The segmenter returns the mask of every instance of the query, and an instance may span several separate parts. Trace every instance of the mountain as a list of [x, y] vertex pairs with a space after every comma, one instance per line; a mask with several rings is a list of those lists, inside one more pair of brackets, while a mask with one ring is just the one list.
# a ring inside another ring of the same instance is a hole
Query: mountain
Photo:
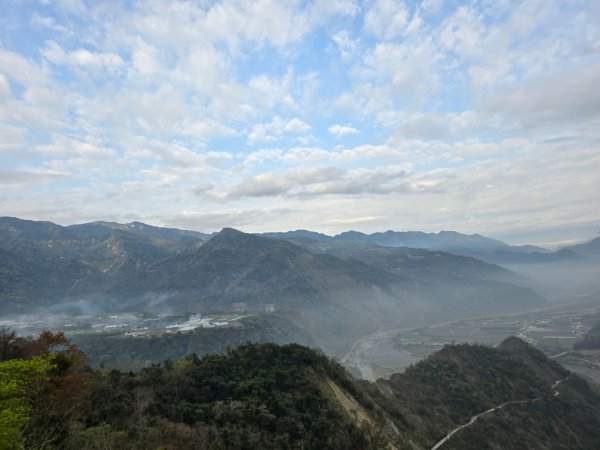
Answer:
[[[303, 325], [320, 345], [334, 353], [358, 336], [375, 331], [381, 327], [393, 327], [435, 320], [521, 308], [542, 303], [543, 299], [530, 289], [518, 286], [519, 280], [506, 270], [477, 260], [439, 252], [370, 246], [348, 252], [322, 251], [313, 245], [297, 245], [289, 241], [245, 233], [226, 228], [206, 242], [185, 234], [176, 240], [117, 229], [99, 233], [97, 229], [64, 227], [52, 224], [7, 219], [0, 222], [4, 227], [0, 244], [0, 268], [3, 272], [0, 309], [6, 313], [42, 309], [65, 314], [97, 313], [112, 311], [147, 311], [153, 313], [229, 313], [237, 311], [261, 312], [266, 309], [293, 310], [302, 312]], [[344, 248], [354, 249], [355, 244], [343, 244]]]
[[600, 258], [600, 236], [585, 243], [572, 246], [567, 248], [567, 249], [582, 255], [595, 258]]
[[492, 255], [487, 258], [498, 264], [546, 264], [551, 263], [576, 262], [584, 262], [585, 259], [581, 253], [580, 253], [567, 248], [551, 252], [544, 252], [534, 251], [527, 253], [521, 253], [509, 251], [497, 251]]
[[[414, 231], [402, 232], [390, 231], [367, 234], [356, 231], [349, 231], [333, 236], [329, 236], [319, 233], [303, 230], [278, 233], [264, 233], [265, 236], [281, 239], [285, 239], [300, 243], [304, 241], [316, 241], [322, 243], [355, 244], [360, 243], [388, 247], [404, 247], [440, 251], [453, 254], [472, 257], [488, 262], [498, 264], [541, 264], [561, 262], [575, 262], [582, 259], [588, 247], [581, 247], [581, 252], [574, 248], [561, 250], [554, 252], [532, 245], [512, 246], [501, 241], [483, 236], [478, 234], [468, 235], [452, 231], [441, 231], [437, 233], [429, 233]], [[590, 251], [595, 254], [599, 252], [596, 247], [590, 247]]]
[[379, 232], [367, 235], [356, 231], [349, 231], [336, 235], [334, 239], [339, 242], [362, 242], [374, 244], [382, 246], [399, 247], [400, 246], [433, 250], [440, 250], [458, 254], [473, 253], [490, 253], [502, 249], [508, 249], [512, 247], [501, 241], [485, 237], [478, 234], [471, 235], [467, 235], [452, 231], [441, 231], [438, 233], [427, 233], [414, 231], [402, 232], [398, 232], [389, 230], [385, 232]]
[[138, 283], [147, 289], [158, 292], [176, 292], [175, 297], [184, 299], [189, 296], [196, 302], [200, 299], [215, 310], [229, 310], [234, 303], [244, 302], [252, 309], [263, 308], [265, 303], [277, 302], [281, 307], [318, 306], [333, 298], [341, 291], [371, 289], [375, 286], [387, 294], [393, 294], [393, 286], [410, 281], [375, 269], [359, 261], [345, 260], [327, 255], [314, 254], [290, 242], [253, 235], [226, 228], [194, 252], [178, 255], [159, 262], [140, 275], [138, 279], [129, 280], [117, 289], [138, 289]]
[[[302, 449], [454, 449], [596, 449], [600, 447], [600, 394], [597, 386], [590, 385], [523, 341], [512, 336], [496, 348], [474, 345], [450, 345], [399, 374], [372, 383], [353, 379], [339, 364], [317, 351], [295, 344], [245, 344], [220, 355], [206, 355], [201, 359], [193, 354], [175, 362], [169, 361], [134, 372], [99, 372], [81, 367], [80, 358], [69, 345], [60, 358], [62, 365], [47, 374], [45, 382], [30, 388], [37, 395], [28, 395], [32, 407], [25, 411], [23, 427], [12, 432], [20, 435], [29, 449], [51, 444], [54, 448], [161, 448]], [[7, 344], [24, 354], [40, 348], [40, 340], [15, 340], [7, 333]], [[25, 395], [29, 394], [23, 371], [6, 371], [1, 384], [22, 386]], [[12, 360], [7, 367], [27, 366], [28, 360]], [[38, 368], [44, 357], [52, 361], [58, 357], [38, 353]]]
[[[427, 262], [420, 258], [406, 259], [403, 265], [394, 266], [380, 258], [364, 258], [318, 252], [283, 240], [243, 233], [232, 229], [225, 229], [195, 251], [174, 256], [160, 261], [117, 285], [108, 294], [134, 297], [145, 292], [151, 293], [150, 302], [158, 295], [168, 298], [169, 307], [177, 311], [224, 312], [240, 307], [252, 311], [262, 311], [270, 303], [280, 309], [301, 311], [305, 319], [305, 325], [314, 335], [318, 343], [334, 353], [338, 340], [387, 327], [464, 314], [474, 314], [538, 304], [544, 301], [532, 291], [506, 281], [493, 280], [511, 274], [504, 269], [472, 259], [442, 253], [428, 254]], [[460, 260], [460, 264], [442, 263], [445, 259]], [[389, 249], [394, 252], [407, 250]], [[428, 266], [439, 268], [427, 270]]]
[[331, 243], [317, 242], [313, 240], [294, 240], [295, 243], [316, 253], [323, 253], [333, 255], [342, 258], [350, 258], [359, 260], [373, 267], [394, 273], [421, 276], [428, 274], [462, 277], [466, 276], [477, 277], [485, 279], [496, 280], [502, 278], [513, 281], [519, 280], [515, 274], [499, 266], [473, 258], [440, 251], [432, 251], [420, 248], [400, 247], [389, 247], [363, 243]]
[[127, 224], [121, 224], [113, 222], [96, 221], [90, 223], [71, 225], [66, 228], [73, 230], [81, 234], [92, 235], [100, 238], [108, 236], [115, 230], [119, 230], [134, 234], [142, 235], [154, 238], [164, 239], [174, 241], [178, 241], [186, 237], [190, 237], [202, 240], [210, 240], [211, 234], [202, 233], [195, 231], [158, 227], [135, 221]]
[[536, 251], [542, 252], [546, 250], [532, 246], [511, 246], [501, 241], [485, 237], [478, 234], [467, 235], [452, 231], [441, 231], [437, 233], [428, 233], [416, 231], [399, 232], [389, 230], [385, 232], [379, 232], [368, 234], [356, 231], [349, 231], [333, 236], [329, 236], [319, 233], [303, 230], [298, 230], [280, 233], [265, 233], [266, 236], [283, 239], [291, 239], [306, 238], [329, 243], [362, 243], [388, 247], [406, 247], [442, 251], [468, 256], [492, 254], [498, 251], [527, 252]]
[[307, 239], [325, 242], [335, 241], [333, 237], [321, 233], [305, 230], [294, 230], [296, 231], [278, 232], [273, 232], [261, 233], [261, 236], [279, 239]]
[[3, 217], [0, 221], [0, 297], [3, 301], [0, 305], [0, 311], [24, 312], [62, 302], [66, 299], [88, 294], [101, 288], [106, 290], [117, 280], [123, 279], [161, 259], [197, 248], [203, 241], [184, 234], [176, 241], [114, 229], [101, 234], [84, 229], [64, 227], [48, 222], [39, 222]]

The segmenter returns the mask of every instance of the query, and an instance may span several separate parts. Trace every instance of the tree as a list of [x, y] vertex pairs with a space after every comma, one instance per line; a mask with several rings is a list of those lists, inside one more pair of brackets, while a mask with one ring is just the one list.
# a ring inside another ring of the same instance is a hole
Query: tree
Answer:
[[26, 360], [16, 359], [0, 362], [0, 449], [15, 449], [24, 448], [25, 441], [22, 431], [28, 420], [36, 398], [36, 387], [43, 380], [47, 378], [48, 374], [55, 366], [52, 356], [39, 356]]

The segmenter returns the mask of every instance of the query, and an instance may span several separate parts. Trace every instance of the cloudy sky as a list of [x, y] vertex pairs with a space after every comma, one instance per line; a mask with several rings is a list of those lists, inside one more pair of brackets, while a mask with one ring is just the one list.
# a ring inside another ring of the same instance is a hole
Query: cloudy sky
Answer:
[[67, 224], [98, 220], [132, 221], [210, 231], [229, 225], [249, 232], [305, 228], [330, 233], [351, 229], [366, 231], [407, 230], [476, 232], [512, 242], [546, 244], [594, 237], [600, 230], [600, 2], [593, 0], [368, 1], [342, 0], [173, 1], [0, 0], [0, 214]]

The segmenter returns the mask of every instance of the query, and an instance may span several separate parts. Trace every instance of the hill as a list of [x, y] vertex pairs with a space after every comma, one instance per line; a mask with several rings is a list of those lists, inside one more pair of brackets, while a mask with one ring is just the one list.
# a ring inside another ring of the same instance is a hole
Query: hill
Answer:
[[[435, 448], [562, 449], [566, 448], [595, 449], [600, 445], [600, 395], [596, 389], [517, 338], [509, 338], [496, 348], [473, 345], [449, 346], [388, 380], [381, 379], [374, 383], [356, 381], [338, 364], [321, 353], [299, 345], [248, 344], [229, 350], [225, 355], [188, 356], [181, 360], [152, 366], [135, 373], [86, 371], [77, 362], [77, 354], [67, 342], [67, 353], [41, 353], [52, 364], [61, 360], [62, 368], [50, 373], [47, 388], [29, 396], [29, 409], [21, 433], [28, 447], [38, 447], [43, 438], [45, 445], [68, 449], [92, 448], [265, 449], [424, 449]], [[40, 348], [40, 342], [56, 342], [58, 337], [49, 335], [34, 341], [16, 341], [4, 333], [7, 347], [21, 348], [24, 354]], [[7, 367], [17, 367], [18, 359], [0, 363], [0, 373], [8, 373], [7, 381], [20, 379], [19, 372], [7, 372]], [[62, 392], [72, 393], [67, 404], [47, 401]]]
[[507, 338], [498, 348], [475, 345], [448, 346], [424, 360], [408, 368], [404, 373], [394, 375], [388, 380], [379, 380], [368, 388], [376, 403], [381, 404], [397, 426], [414, 431], [412, 439], [417, 448], [432, 448], [445, 437], [450, 436], [443, 444], [444, 449], [484, 448], [515, 449], [596, 448], [600, 442], [600, 407], [598, 390], [516, 337]]

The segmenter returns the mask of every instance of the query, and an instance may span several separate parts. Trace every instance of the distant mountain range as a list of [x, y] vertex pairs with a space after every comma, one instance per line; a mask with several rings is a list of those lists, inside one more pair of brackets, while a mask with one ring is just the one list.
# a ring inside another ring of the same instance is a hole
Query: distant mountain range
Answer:
[[349, 231], [334, 236], [330, 236], [305, 230], [284, 232], [263, 233], [264, 236], [295, 241], [309, 240], [326, 243], [361, 243], [389, 247], [405, 247], [447, 252], [453, 254], [473, 257], [489, 262], [500, 264], [512, 264], [547, 263], [582, 260], [582, 256], [600, 257], [600, 237], [587, 243], [552, 251], [531, 245], [513, 246], [498, 240], [489, 238], [478, 234], [468, 235], [452, 231], [441, 231], [437, 233], [427, 233], [416, 231], [401, 232], [390, 231], [367, 234], [355, 231]]
[[104, 222], [66, 227], [47, 222], [26, 221], [13, 218], [0, 218], [0, 312], [7, 313], [45, 311], [75, 314], [85, 312], [130, 311], [171, 312], [203, 312], [262, 311], [269, 308], [302, 311], [305, 327], [313, 332], [315, 340], [328, 349], [336, 347], [339, 340], [373, 331], [379, 328], [538, 305], [544, 300], [531, 289], [519, 286], [519, 278], [501, 267], [471, 258], [439, 251], [415, 250], [348, 243], [337, 245], [320, 241], [294, 242], [225, 229], [206, 242], [193, 232], [134, 224], [121, 226]]

